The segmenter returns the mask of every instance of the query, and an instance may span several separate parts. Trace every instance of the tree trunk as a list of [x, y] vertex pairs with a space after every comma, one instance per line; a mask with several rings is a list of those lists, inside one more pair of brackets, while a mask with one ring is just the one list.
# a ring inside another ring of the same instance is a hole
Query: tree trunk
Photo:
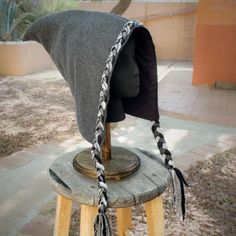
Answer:
[[120, 0], [118, 4], [111, 10], [111, 14], [112, 13], [119, 15], [122, 15], [127, 9], [130, 5], [132, 0]]

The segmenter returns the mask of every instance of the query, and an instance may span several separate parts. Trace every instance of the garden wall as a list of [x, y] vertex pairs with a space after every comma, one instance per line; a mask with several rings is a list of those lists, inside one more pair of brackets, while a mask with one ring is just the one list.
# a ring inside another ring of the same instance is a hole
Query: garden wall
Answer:
[[45, 49], [38, 43], [31, 41], [27, 42], [0, 42], [0, 75], [23, 75], [28, 74], [39, 71], [45, 69], [49, 69], [54, 67], [54, 64]]

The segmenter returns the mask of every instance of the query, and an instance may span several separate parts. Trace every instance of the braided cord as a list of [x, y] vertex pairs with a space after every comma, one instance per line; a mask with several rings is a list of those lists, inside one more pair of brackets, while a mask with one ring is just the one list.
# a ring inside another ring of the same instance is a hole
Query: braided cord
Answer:
[[176, 203], [177, 210], [177, 214], [181, 208], [181, 210], [182, 219], [184, 220], [185, 216], [185, 198], [184, 185], [189, 186], [185, 180], [180, 170], [174, 166], [174, 161], [173, 163], [171, 152], [169, 151], [164, 137], [163, 134], [158, 131], [158, 128], [160, 128], [159, 122], [154, 122], [152, 129], [153, 135], [157, 142], [157, 146], [159, 150], [161, 155], [164, 156], [164, 161], [166, 166], [169, 170], [170, 172], [171, 182], [173, 190], [174, 203]]
[[105, 132], [106, 112], [109, 99], [110, 91], [110, 79], [116, 59], [120, 50], [128, 37], [131, 31], [135, 26], [140, 25], [140, 23], [136, 21], [128, 21], [124, 26], [122, 30], [119, 34], [116, 40], [114, 45], [112, 47], [103, 72], [102, 77], [101, 83], [102, 87], [100, 94], [98, 110], [98, 114], [96, 124], [95, 133], [95, 137], [93, 141], [92, 146], [91, 152], [92, 158], [95, 163], [97, 173], [99, 193], [99, 202], [98, 211], [102, 214], [106, 213], [107, 209], [107, 186], [105, 178], [105, 169], [102, 163], [101, 154], [101, 150], [103, 141], [105, 136]]

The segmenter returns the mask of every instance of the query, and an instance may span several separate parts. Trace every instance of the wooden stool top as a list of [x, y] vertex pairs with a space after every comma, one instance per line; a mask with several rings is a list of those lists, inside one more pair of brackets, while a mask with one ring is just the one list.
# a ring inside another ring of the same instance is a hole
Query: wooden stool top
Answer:
[[[139, 169], [133, 174], [118, 181], [116, 180], [107, 180], [108, 190], [108, 207], [119, 208], [132, 206], [144, 203], [153, 199], [162, 194], [168, 185], [169, 179], [169, 172], [159, 158], [147, 152], [144, 153], [136, 149], [128, 149], [135, 153], [140, 157], [141, 165]], [[70, 152], [55, 160], [50, 167], [49, 172], [50, 176], [49, 181], [50, 186], [59, 194], [72, 200], [87, 205], [94, 206], [98, 205], [99, 196], [98, 195], [97, 180], [86, 176], [76, 171], [73, 167], [72, 161], [77, 152]]]

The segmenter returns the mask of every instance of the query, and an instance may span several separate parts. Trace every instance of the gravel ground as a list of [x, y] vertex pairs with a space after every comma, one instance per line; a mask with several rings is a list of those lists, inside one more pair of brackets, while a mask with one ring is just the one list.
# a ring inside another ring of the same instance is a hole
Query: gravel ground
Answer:
[[[187, 179], [191, 186], [186, 190], [187, 208], [186, 220], [182, 223], [180, 219], [175, 216], [173, 208], [170, 205], [170, 191], [166, 191], [164, 195], [165, 223], [167, 236], [207, 236], [218, 236], [222, 235], [229, 236], [236, 236], [236, 230], [236, 175], [235, 171], [236, 165], [236, 147], [223, 153], [216, 155], [208, 161], [203, 161], [192, 167], [191, 167], [187, 173]], [[140, 236], [148, 235], [145, 213], [142, 206], [132, 207], [133, 215], [133, 235]], [[79, 235], [79, 210], [76, 210], [73, 214], [72, 218], [70, 236], [75, 236]], [[112, 225], [113, 235], [116, 235], [116, 228], [115, 210], [109, 210], [109, 218]]]
[[65, 140], [67, 137], [76, 136], [80, 137], [77, 128], [74, 104], [69, 88], [59, 74], [52, 74], [53, 77], [34, 78], [35, 74], [30, 77], [4, 78], [0, 78], [0, 158], [7, 156], [26, 147], [48, 142], [52, 140]]

